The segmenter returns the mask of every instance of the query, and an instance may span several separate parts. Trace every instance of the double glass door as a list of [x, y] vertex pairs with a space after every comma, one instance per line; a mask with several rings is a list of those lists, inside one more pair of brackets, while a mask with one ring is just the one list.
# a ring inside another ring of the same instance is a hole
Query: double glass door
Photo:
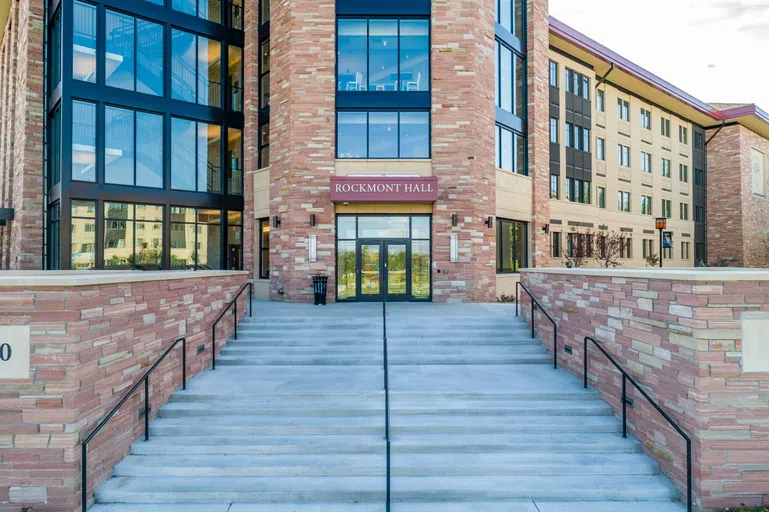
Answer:
[[410, 240], [357, 240], [357, 287], [359, 291], [359, 301], [382, 301], [386, 293], [386, 301], [406, 301], [411, 299], [411, 271]]

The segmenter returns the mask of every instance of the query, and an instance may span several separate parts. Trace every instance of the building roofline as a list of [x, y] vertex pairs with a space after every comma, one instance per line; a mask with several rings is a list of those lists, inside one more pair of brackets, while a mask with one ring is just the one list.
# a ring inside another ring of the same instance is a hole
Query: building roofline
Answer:
[[549, 20], [549, 28], [551, 33], [580, 48], [608, 64], [612, 64], [619, 69], [652, 87], [674, 98], [717, 121], [723, 122], [747, 116], [753, 116], [769, 127], [769, 115], [756, 105], [752, 104], [729, 109], [721, 110], [696, 98], [651, 72], [632, 62], [594, 40], [550, 15]]

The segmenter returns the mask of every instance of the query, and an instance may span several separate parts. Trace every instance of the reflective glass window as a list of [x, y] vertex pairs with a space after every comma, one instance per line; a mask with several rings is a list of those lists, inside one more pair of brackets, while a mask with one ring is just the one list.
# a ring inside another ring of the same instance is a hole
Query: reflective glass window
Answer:
[[369, 90], [386, 91], [398, 91], [398, 86], [398, 20], [369, 20]]
[[180, 30], [172, 29], [172, 68], [171, 72], [172, 88], [172, 98], [190, 102], [196, 102], [196, 82], [197, 78], [196, 63], [197, 58], [196, 39], [196, 35]]
[[137, 33], [137, 70], [136, 91], [157, 96], [163, 96], [164, 57], [164, 29], [162, 25], [141, 19], [137, 19], [136, 25]]
[[128, 185], [134, 185], [134, 159], [135, 147], [134, 130], [135, 116], [133, 111], [114, 107], [105, 107], [105, 146], [104, 155], [105, 183]]
[[97, 10], [95, 6], [76, 1], [73, 4], [73, 79], [92, 83], [96, 83], [96, 58]]
[[96, 159], [96, 104], [84, 102], [74, 100], [72, 104], [72, 180], [94, 182], [96, 177], [95, 171]]
[[106, 14], [106, 32], [105, 65], [106, 85], [134, 91], [135, 85], [135, 80], [134, 76], [135, 66], [135, 17], [129, 16], [108, 10]]

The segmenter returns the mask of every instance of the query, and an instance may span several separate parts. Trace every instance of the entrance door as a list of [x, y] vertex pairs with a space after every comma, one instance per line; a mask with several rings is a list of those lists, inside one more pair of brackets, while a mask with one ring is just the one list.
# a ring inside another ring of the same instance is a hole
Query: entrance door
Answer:
[[360, 240], [358, 244], [357, 258], [359, 301], [381, 301], [383, 298], [382, 294], [386, 292], [388, 301], [407, 301], [410, 296], [410, 275], [409, 240]]

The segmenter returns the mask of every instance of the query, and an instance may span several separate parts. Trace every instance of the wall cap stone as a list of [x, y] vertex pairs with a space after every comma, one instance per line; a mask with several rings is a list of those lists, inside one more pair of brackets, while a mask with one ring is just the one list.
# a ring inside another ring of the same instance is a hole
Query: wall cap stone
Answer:
[[600, 268], [541, 268], [521, 269], [522, 273], [534, 274], [538, 273], [543, 274], [569, 275], [576, 276], [591, 276], [611, 278], [634, 278], [658, 280], [691, 281], [695, 282], [716, 281], [769, 281], [769, 269], [731, 268], [704, 268], [639, 268], [635, 269], [623, 268], [610, 269]]
[[70, 286], [91, 286], [95, 285], [128, 283], [207, 278], [237, 275], [248, 275], [247, 271], [208, 270], [204, 271], [153, 271], [149, 272], [135, 271], [13, 271], [0, 273], [0, 288], [20, 288]]

